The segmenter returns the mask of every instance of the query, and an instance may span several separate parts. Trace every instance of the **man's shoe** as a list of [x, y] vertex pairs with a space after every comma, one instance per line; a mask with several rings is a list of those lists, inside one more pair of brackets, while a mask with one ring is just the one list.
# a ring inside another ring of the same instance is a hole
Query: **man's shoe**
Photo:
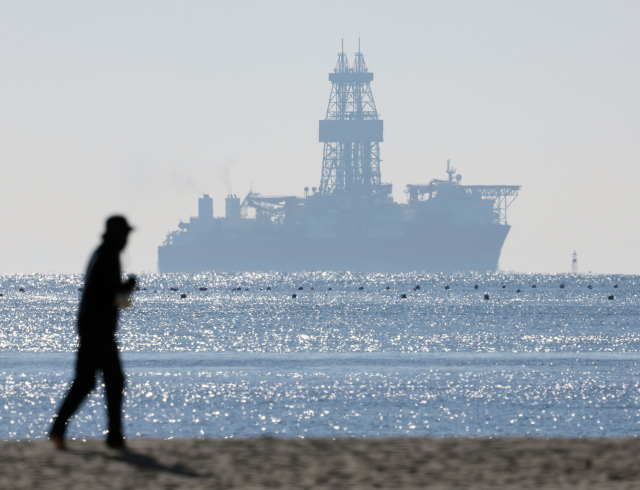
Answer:
[[52, 434], [50, 434], [49, 439], [53, 444], [57, 450], [65, 450], [66, 448], [65, 442], [63, 438], [59, 436]]
[[108, 439], [106, 440], [106, 444], [109, 448], [119, 450], [126, 451], [127, 449], [124, 439], [120, 438], [122, 439], [116, 439], [112, 440]]

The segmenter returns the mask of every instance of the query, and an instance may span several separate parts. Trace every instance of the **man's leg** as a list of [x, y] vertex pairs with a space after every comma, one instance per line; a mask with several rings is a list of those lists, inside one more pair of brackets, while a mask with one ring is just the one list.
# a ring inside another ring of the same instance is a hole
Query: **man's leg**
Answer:
[[96, 379], [95, 375], [97, 367], [96, 358], [91, 349], [81, 344], [78, 350], [76, 368], [76, 374], [69, 391], [59, 410], [57, 418], [55, 420], [50, 433], [50, 437], [57, 447], [62, 448], [67, 421], [79, 407], [83, 400], [91, 391], [94, 388]]
[[109, 423], [109, 433], [107, 439], [107, 444], [113, 447], [123, 447], [123, 439], [121, 423], [121, 411], [125, 379], [122, 371], [117, 346], [115, 339], [109, 342], [104, 346], [104, 350], [101, 356], [101, 366], [103, 374], [106, 392]]

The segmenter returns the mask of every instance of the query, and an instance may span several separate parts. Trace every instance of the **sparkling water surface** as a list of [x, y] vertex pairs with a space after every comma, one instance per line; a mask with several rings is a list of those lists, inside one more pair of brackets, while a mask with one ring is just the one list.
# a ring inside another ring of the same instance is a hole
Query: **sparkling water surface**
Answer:
[[[639, 298], [640, 276], [473, 274], [435, 274], [272, 273], [255, 274], [143, 275], [132, 307], [122, 312], [118, 337], [128, 378], [124, 411], [126, 436], [156, 437], [354, 436], [403, 435], [426, 436], [634, 436], [640, 432]], [[0, 275], [0, 427], [0, 439], [43, 438], [72, 378], [77, 338], [74, 327], [83, 275]], [[69, 438], [102, 437], [105, 430], [104, 395], [100, 385], [70, 422]]]

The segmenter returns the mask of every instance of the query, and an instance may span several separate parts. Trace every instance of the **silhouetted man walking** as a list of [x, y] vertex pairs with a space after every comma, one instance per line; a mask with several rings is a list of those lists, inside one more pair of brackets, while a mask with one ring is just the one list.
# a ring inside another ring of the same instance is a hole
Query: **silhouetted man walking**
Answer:
[[75, 378], [54, 422], [50, 435], [50, 439], [58, 449], [63, 449], [66, 423], [96, 384], [96, 371], [102, 371], [106, 390], [109, 424], [109, 431], [106, 442], [110, 448], [125, 449], [121, 426], [121, 409], [124, 385], [124, 376], [121, 368], [115, 336], [118, 314], [118, 307], [128, 306], [128, 294], [135, 288], [136, 280], [132, 275], [126, 282], [122, 283], [119, 255], [126, 245], [128, 234], [132, 229], [123, 216], [112, 216], [106, 222], [106, 231], [103, 237], [103, 242], [92, 255], [88, 267], [78, 317], [79, 344]]

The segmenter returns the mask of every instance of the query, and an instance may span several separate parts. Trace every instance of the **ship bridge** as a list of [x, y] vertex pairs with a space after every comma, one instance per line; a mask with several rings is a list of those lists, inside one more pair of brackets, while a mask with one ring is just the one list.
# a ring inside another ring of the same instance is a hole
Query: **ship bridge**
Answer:
[[475, 201], [488, 201], [492, 202], [493, 223], [507, 226], [507, 210], [517, 196], [522, 187], [517, 185], [460, 185], [461, 176], [457, 174], [454, 179], [455, 170], [450, 164], [450, 160], [447, 160], [447, 172], [449, 176], [449, 180], [442, 180], [434, 179], [427, 184], [412, 184], [405, 186], [410, 208], [414, 209], [417, 204], [430, 200], [434, 201], [438, 199], [441, 206], [451, 206], [464, 201], [470, 205]]

